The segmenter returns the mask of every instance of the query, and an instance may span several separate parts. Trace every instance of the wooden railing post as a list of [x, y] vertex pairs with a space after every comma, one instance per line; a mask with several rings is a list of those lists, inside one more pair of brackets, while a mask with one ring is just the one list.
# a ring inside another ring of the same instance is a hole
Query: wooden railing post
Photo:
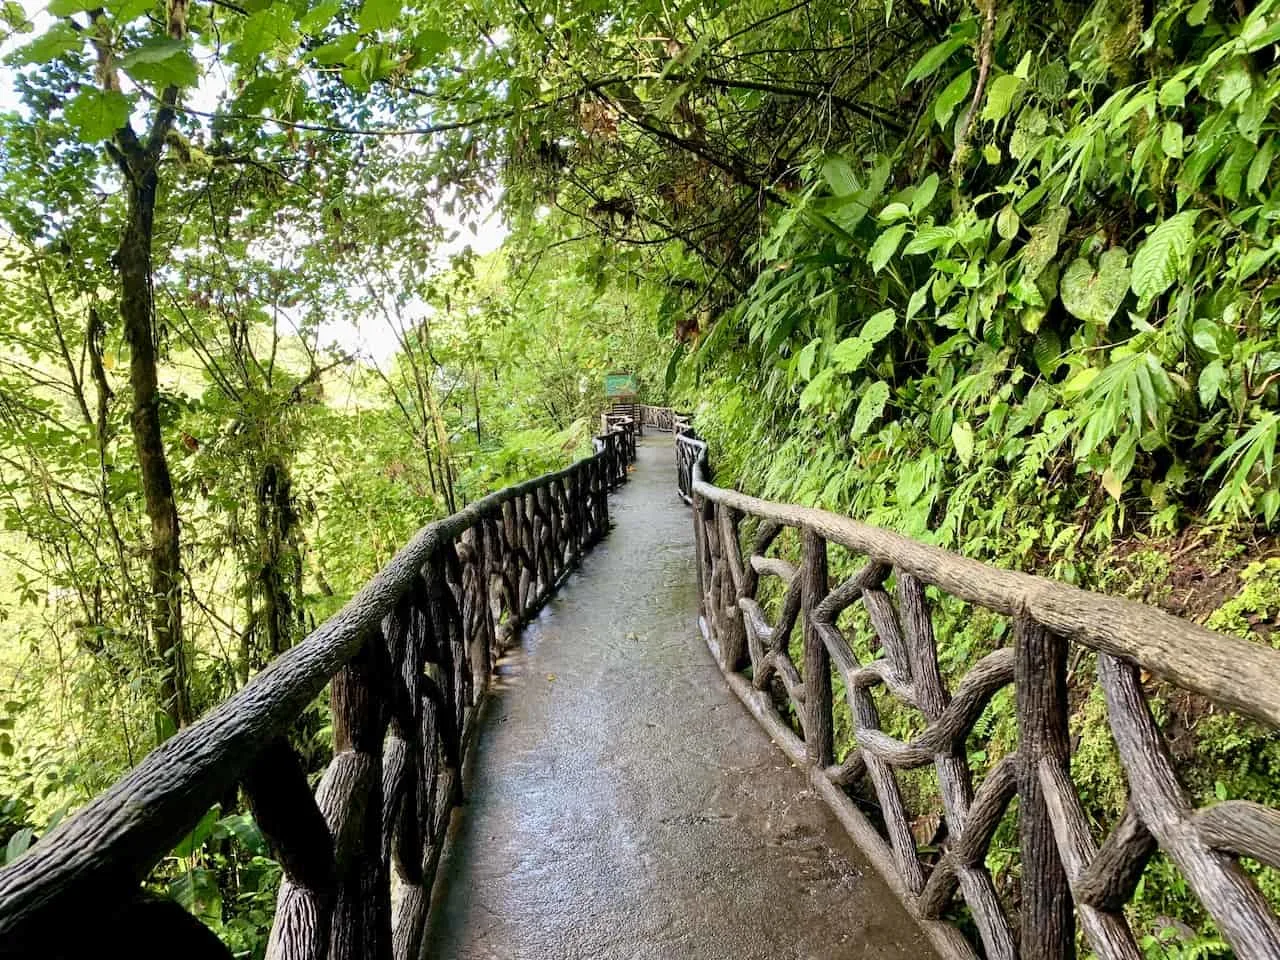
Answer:
[[266, 954], [269, 960], [325, 960], [328, 951], [329, 927], [336, 880], [333, 838], [316, 802], [300, 761], [285, 738], [272, 743], [260, 753], [241, 783], [253, 815], [284, 875], [277, 899], [276, 920], [271, 933]]
[[830, 663], [827, 647], [812, 622], [812, 613], [828, 592], [828, 562], [826, 541], [811, 528], [805, 527], [803, 534], [804, 563], [801, 572], [801, 603], [804, 614], [803, 637], [803, 678], [807, 721], [804, 725], [807, 760], [823, 769], [834, 762], [833, 702]]
[[1075, 957], [1074, 912], [1068, 879], [1058, 852], [1053, 826], [1041, 786], [1039, 768], [1047, 761], [1069, 776], [1068, 710], [1066, 684], [1067, 643], [1022, 612], [1015, 621], [1015, 687], [1019, 733], [1018, 764], [1019, 827], [1022, 867], [1021, 910], [1021, 956], [1063, 960]]
[[331, 691], [335, 756], [318, 793], [336, 839], [338, 879], [329, 944], [329, 960], [391, 960], [390, 886], [386, 863], [382, 859], [382, 811], [381, 754], [388, 718], [387, 685], [389, 666], [380, 632], [371, 632], [359, 654], [333, 678]]

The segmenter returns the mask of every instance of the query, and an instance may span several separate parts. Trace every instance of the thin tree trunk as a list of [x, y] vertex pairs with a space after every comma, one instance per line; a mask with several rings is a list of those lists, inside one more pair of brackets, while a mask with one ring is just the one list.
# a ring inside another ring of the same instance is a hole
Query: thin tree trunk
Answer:
[[154, 653], [161, 671], [160, 694], [163, 708], [178, 728], [191, 720], [182, 627], [180, 525], [160, 424], [151, 253], [158, 183], [157, 156], [147, 149], [129, 165], [127, 221], [118, 257], [121, 280], [121, 315], [130, 352], [130, 382], [132, 390], [131, 423], [147, 512], [151, 523], [150, 581], [152, 598], [151, 621]]

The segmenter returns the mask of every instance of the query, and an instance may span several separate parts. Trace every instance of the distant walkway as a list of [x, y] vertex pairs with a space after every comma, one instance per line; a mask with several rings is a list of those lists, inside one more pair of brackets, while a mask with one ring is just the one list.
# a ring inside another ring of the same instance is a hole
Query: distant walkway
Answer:
[[465, 805], [441, 870], [425, 955], [442, 960], [654, 960], [670, 958], [817, 960], [840, 958], [916, 958], [932, 955], [926, 940], [823, 804], [729, 690], [697, 632], [691, 518], [676, 496], [670, 437], [643, 440], [634, 477], [611, 502], [617, 529], [585, 559], [583, 568], [524, 633], [523, 645], [504, 662], [481, 724]]

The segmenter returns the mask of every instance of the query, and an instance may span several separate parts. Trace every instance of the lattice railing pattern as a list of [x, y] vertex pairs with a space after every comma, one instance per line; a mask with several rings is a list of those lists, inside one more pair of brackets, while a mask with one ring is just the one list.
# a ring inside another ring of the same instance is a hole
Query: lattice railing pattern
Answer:
[[706, 444], [697, 437], [687, 423], [676, 426], [675, 443], [678, 493], [686, 503], [692, 503], [694, 471], [700, 460], [705, 459]]
[[[999, 958], [1074, 957], [1077, 923], [1098, 958], [1136, 960], [1143, 955], [1123, 911], [1157, 848], [1175, 865], [1240, 958], [1280, 958], [1280, 921], [1238, 862], [1243, 855], [1280, 869], [1280, 811], [1239, 799], [1197, 808], [1179, 779], [1140, 678], [1140, 670], [1273, 726], [1280, 726], [1280, 651], [1215, 633], [1145, 605], [1084, 592], [1053, 581], [997, 569], [828, 512], [758, 500], [706, 482], [704, 444], [685, 440], [677, 466], [680, 491], [692, 494], [700, 619], [713, 653], [734, 689], [796, 763], [806, 765], [811, 779], [945, 956]], [[1101, 844], [1095, 842], [1070, 773], [1066, 661], [1073, 644], [1097, 651], [1097, 674], [1130, 793], [1128, 806]], [[1012, 643], [980, 658], [952, 688], [943, 680], [927, 586], [1013, 619]], [[1017, 749], [990, 766], [979, 783], [965, 744], [996, 692], [1012, 685], [1016, 697]], [[925, 856], [912, 832], [898, 777], [908, 770], [931, 766], [935, 771], [946, 836], [939, 855]], [[1016, 795], [1021, 880], [1014, 910], [999, 895], [985, 863], [997, 828]], [[834, 759], [833, 672], [841, 679], [853, 724], [854, 747], [840, 764]], [[881, 729], [877, 695], [917, 713], [920, 732], [908, 741], [896, 739]], [[840, 615], [860, 603], [881, 655], [860, 660]], [[827, 556], [833, 544], [866, 561], [854, 575], [832, 583]], [[967, 907], [981, 944], [973, 944], [945, 919], [958, 896]], [[788, 527], [797, 531], [799, 564], [772, 553]], [[875, 827], [851, 799], [849, 787], [873, 799], [880, 823]], [[759, 592], [763, 581], [775, 580], [776, 616], [770, 620]], [[743, 544], [745, 519], [753, 517], [753, 537]], [[791, 659], [797, 630], [800, 663]]]
[[[214, 804], [239, 784], [284, 873], [267, 955], [278, 960], [418, 960], [432, 887], [451, 811], [462, 797], [461, 772], [478, 704], [496, 657], [608, 527], [608, 490], [625, 480], [635, 451], [634, 434], [623, 425], [596, 439], [597, 454], [558, 472], [503, 490], [423, 529], [346, 607], [223, 704], [155, 750], [135, 769], [0, 873], [0, 956], [91, 956], [127, 940], [136, 956], [231, 956], [208, 930], [174, 903], [144, 897], [138, 884]], [[334, 757], [313, 794], [286, 732], [331, 678]]]
[[651, 428], [660, 432], [674, 433], [679, 424], [688, 422], [688, 417], [669, 407], [652, 406], [647, 404], [640, 407], [640, 425], [644, 428]]

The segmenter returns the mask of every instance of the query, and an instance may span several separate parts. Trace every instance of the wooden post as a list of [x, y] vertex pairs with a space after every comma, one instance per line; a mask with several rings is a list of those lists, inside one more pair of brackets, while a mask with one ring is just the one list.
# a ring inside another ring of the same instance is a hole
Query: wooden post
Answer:
[[811, 528], [805, 527], [803, 534], [804, 563], [802, 570], [801, 600], [804, 613], [803, 638], [803, 676], [805, 695], [804, 707], [807, 719], [805, 726], [806, 755], [809, 762], [823, 768], [834, 762], [833, 704], [829, 654], [825, 644], [812, 622], [812, 612], [828, 593], [828, 562], [826, 541]]
[[387, 866], [382, 857], [382, 823], [381, 754], [388, 717], [385, 693], [389, 668], [385, 661], [386, 651], [379, 631], [369, 634], [359, 654], [335, 676], [331, 688], [335, 758], [325, 779], [330, 779], [333, 799], [349, 820], [347, 842], [340, 837], [337, 844], [338, 885], [330, 938], [329, 960], [391, 960], [390, 888]]
[[1037, 623], [1024, 612], [1017, 616], [1015, 626], [1015, 685], [1019, 734], [1018, 751], [1019, 826], [1022, 864], [1020, 956], [1055, 960], [1072, 960], [1075, 956], [1074, 911], [1068, 880], [1057, 847], [1052, 822], [1046, 805], [1038, 771], [1042, 762], [1053, 764], [1069, 776], [1068, 711], [1066, 685], [1067, 643]]

